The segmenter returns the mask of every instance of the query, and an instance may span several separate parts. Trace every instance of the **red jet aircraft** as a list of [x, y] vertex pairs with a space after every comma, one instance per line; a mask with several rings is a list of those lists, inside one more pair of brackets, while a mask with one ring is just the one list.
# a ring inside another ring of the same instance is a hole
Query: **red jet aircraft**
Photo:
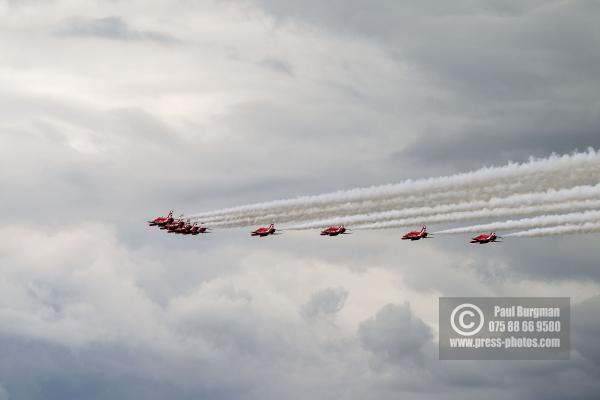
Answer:
[[173, 216], [173, 210], [172, 210], [168, 213], [167, 217], [162, 216], [158, 217], [151, 221], [148, 221], [150, 227], [151, 226], [163, 226], [171, 223], [174, 221]]
[[191, 226], [190, 221], [189, 219], [185, 222], [182, 220], [173, 224], [172, 223], [168, 229], [167, 227], [168, 233], [175, 233], [179, 234], [184, 233], [191, 229], [192, 225]]
[[409, 240], [413, 241], [422, 239], [423, 238], [432, 238], [428, 236], [428, 234], [426, 226], [422, 226], [424, 227], [420, 230], [422, 231], [412, 231], [405, 234], [402, 238], [402, 240]]
[[486, 234], [482, 234], [472, 238], [470, 242], [471, 243], [475, 243], [484, 244], [492, 242], [501, 242], [496, 239], [501, 238], [494, 233], [496, 232], [492, 232], [488, 235]]
[[276, 230], [274, 226], [274, 224], [270, 224], [269, 227], [261, 227], [251, 232], [251, 236], [259, 236], [264, 237], [266, 236], [275, 234]]
[[181, 214], [179, 218], [174, 220], [170, 223], [160, 226], [160, 229], [166, 230], [165, 229], [170, 231], [184, 226], [186, 224], [185, 223], [182, 218], [184, 216], [182, 215]]
[[189, 233], [192, 235], [197, 235], [201, 233], [210, 233], [210, 229], [203, 225], [199, 226], [195, 224], [194, 225]]
[[320, 232], [320, 235], [325, 236], [336, 236], [342, 234], [350, 234], [346, 231], [349, 230], [343, 226], [345, 225], [341, 225], [339, 226], [331, 226], [325, 229]]

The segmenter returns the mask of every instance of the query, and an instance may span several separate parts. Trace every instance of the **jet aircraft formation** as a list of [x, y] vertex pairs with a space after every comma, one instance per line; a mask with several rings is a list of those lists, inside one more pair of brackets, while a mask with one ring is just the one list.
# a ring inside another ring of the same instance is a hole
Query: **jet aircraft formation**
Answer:
[[[148, 221], [149, 226], [158, 226], [160, 230], [165, 230], [170, 233], [195, 236], [199, 234], [210, 233], [210, 229], [203, 224], [198, 225], [198, 222], [191, 223], [190, 219], [183, 220], [183, 214], [176, 218], [173, 217], [173, 209], [165, 216], [159, 216], [152, 220]], [[400, 238], [403, 240], [417, 241], [416, 240], [433, 238], [427, 230], [427, 226], [423, 226], [420, 231], [409, 231]], [[471, 238], [470, 243], [486, 244], [489, 243], [498, 243], [501, 236], [497, 236], [494, 231], [489, 234], [482, 234]], [[320, 236], [336, 236], [350, 233], [350, 230], [343, 225], [331, 226], [320, 231]], [[274, 223], [266, 227], [260, 227], [250, 232], [251, 236], [265, 237], [272, 235], [280, 234], [280, 230], [276, 229]]]
[[161, 230], [165, 230], [169, 233], [172, 233], [184, 235], [197, 235], [203, 233], [209, 233], [209, 228], [205, 227], [203, 224], [199, 225], [195, 222], [192, 224], [188, 218], [185, 222], [183, 219], [183, 215], [176, 219], [173, 218], [173, 210], [171, 210], [166, 217], [162, 216], [148, 222], [150, 226], [158, 226]]

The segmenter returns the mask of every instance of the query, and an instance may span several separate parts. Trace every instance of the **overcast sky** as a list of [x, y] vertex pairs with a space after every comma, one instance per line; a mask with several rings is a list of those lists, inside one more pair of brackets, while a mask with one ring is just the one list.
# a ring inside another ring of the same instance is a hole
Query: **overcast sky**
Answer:
[[[0, 205], [4, 211], [0, 234], [0, 399], [40, 399], [430, 399], [597, 398], [600, 391], [600, 239], [598, 235], [528, 239], [495, 246], [466, 246], [467, 235], [414, 243], [400, 242], [400, 230], [364, 232], [325, 240], [311, 230], [262, 239], [250, 238], [247, 230], [232, 229], [200, 237], [173, 237], [145, 226], [145, 220], [170, 210], [192, 213], [247, 203], [453, 173], [600, 145], [600, 3], [595, 1], [444, 1], [300, 1], [0, 0]], [[438, 296], [569, 296], [573, 305], [571, 360], [567, 361], [439, 361], [437, 353], [437, 312]]]

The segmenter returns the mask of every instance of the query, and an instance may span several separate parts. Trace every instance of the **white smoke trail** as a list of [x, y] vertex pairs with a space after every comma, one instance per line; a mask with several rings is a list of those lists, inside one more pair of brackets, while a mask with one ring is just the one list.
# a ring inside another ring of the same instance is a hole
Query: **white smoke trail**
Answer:
[[489, 231], [506, 230], [526, 228], [538, 228], [550, 226], [567, 224], [569, 225], [588, 222], [600, 222], [600, 210], [593, 210], [584, 212], [552, 215], [545, 215], [517, 220], [511, 220], [450, 229], [445, 230], [434, 233], [441, 234], [472, 233], [482, 231]]
[[538, 175], [534, 178], [522, 179], [519, 185], [511, 184], [500, 184], [481, 187], [473, 187], [441, 193], [429, 193], [389, 199], [375, 199], [363, 202], [346, 203], [300, 209], [290, 210], [283, 212], [264, 213], [253, 216], [247, 215], [241, 218], [237, 215], [224, 217], [218, 217], [202, 221], [213, 224], [218, 224], [223, 227], [238, 227], [267, 222], [274, 222], [278, 223], [318, 218], [335, 217], [364, 213], [380, 212], [426, 204], [430, 206], [443, 205], [459, 201], [464, 202], [482, 200], [490, 200], [496, 197], [505, 196], [521, 192], [526, 188], [532, 191], [539, 190], [546, 190], [558, 182], [567, 187], [584, 183], [597, 183], [600, 178], [600, 170], [579, 169], [574, 171], [559, 171], [551, 175], [552, 183]]
[[[385, 229], [417, 225], [443, 223], [459, 222], [468, 220], [534, 214], [542, 212], [569, 212], [587, 210], [592, 210], [600, 208], [600, 199], [596, 200], [588, 200], [542, 205], [501, 208], [497, 208], [491, 209], [487, 208], [471, 211], [454, 212], [445, 214], [436, 214], [381, 222], [377, 223], [353, 226], [354, 230], [381, 229]], [[451, 230], [451, 232], [445, 231], [435, 233], [458, 233]], [[454, 228], [459, 230], [464, 228]]]
[[[501, 215], [521, 215], [525, 213], [557, 211], [572, 211], [596, 207], [599, 202], [576, 202], [579, 200], [600, 199], [600, 185], [586, 185], [573, 188], [557, 190], [552, 189], [545, 192], [518, 194], [503, 198], [494, 198], [487, 201], [481, 201], [467, 202], [430, 207], [421, 207], [387, 211], [370, 214], [362, 214], [324, 219], [286, 227], [285, 230], [293, 230], [310, 229], [342, 224], [347, 225], [371, 223], [418, 216], [423, 217], [432, 215], [447, 214], [452, 212], [475, 211], [486, 210], [485, 212], [478, 212], [470, 216], [466, 214], [456, 214], [466, 219], [501, 216], [498, 212], [488, 214], [487, 210], [492, 210], [499, 208], [503, 210], [512, 207], [516, 208], [514, 212], [507, 211]], [[563, 205], [547, 207], [540, 206], [563, 202], [567, 202]], [[537, 205], [533, 210], [523, 207], [529, 205]], [[398, 226], [396, 222], [388, 225]], [[391, 227], [385, 225], [381, 226], [377, 225], [376, 227]]]
[[489, 201], [498, 197], [511, 195], [523, 192], [526, 187], [532, 191], [541, 190], [546, 190], [558, 182], [564, 187], [588, 183], [597, 183], [600, 175], [600, 170], [580, 169], [573, 171], [559, 171], [551, 176], [552, 183], [540, 176], [535, 178], [522, 179], [519, 185], [508, 183], [469, 188], [438, 193], [429, 193], [385, 199], [377, 199], [361, 202], [352, 202], [325, 206], [302, 208], [280, 212], [264, 213], [255, 215], [216, 217], [212, 219], [203, 219], [205, 223], [217, 224], [222, 227], [241, 227], [266, 222], [280, 223], [310, 219], [340, 217], [357, 214], [374, 213], [418, 206], [425, 204], [429, 206], [443, 206], [454, 202]]
[[[553, 155], [547, 158], [530, 160], [521, 164], [511, 163], [502, 167], [488, 167], [475, 171], [450, 176], [406, 181], [401, 183], [342, 191], [314, 196], [305, 196], [297, 198], [260, 203], [218, 210], [197, 214], [189, 217], [207, 222], [247, 219], [247, 223], [267, 220], [267, 216], [285, 216], [289, 213], [296, 213], [295, 221], [307, 218], [306, 211], [312, 208], [310, 216], [326, 207], [330, 208], [327, 212], [340, 209], [347, 215], [352, 211], [364, 207], [381, 210], [381, 201], [391, 200], [397, 204], [409, 205], [411, 201], [417, 203], [429, 199], [438, 204], [448, 203], [465, 196], [470, 200], [478, 199], [475, 193], [483, 198], [498, 196], [497, 192], [488, 189], [497, 186], [502, 187], [505, 194], [524, 192], [535, 190], [543, 190], [554, 187], [565, 187], [589, 183], [597, 183], [600, 175], [600, 153], [590, 149], [586, 152], [560, 156]], [[355, 203], [348, 208], [347, 203]], [[475, 197], [468, 197], [472, 193]]]
[[571, 224], [556, 226], [541, 228], [536, 228], [504, 235], [504, 237], [538, 237], [558, 235], [569, 234], [582, 234], [600, 232], [600, 222], [590, 222], [576, 225]]

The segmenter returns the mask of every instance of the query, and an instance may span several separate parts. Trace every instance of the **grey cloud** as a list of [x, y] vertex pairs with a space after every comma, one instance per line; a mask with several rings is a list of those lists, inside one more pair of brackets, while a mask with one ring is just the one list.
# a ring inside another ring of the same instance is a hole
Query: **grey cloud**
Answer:
[[342, 288], [327, 288], [313, 293], [309, 301], [305, 304], [303, 306], [300, 312], [303, 317], [309, 321], [321, 316], [328, 316], [333, 315], [343, 309], [346, 300], [349, 292]]
[[348, 37], [359, 36], [379, 44], [401, 65], [408, 65], [423, 82], [436, 88], [422, 107], [448, 117], [428, 120], [415, 134], [416, 139], [400, 151], [389, 150], [391, 159], [402, 169], [415, 163], [422, 164], [419, 176], [459, 170], [489, 163], [554, 152], [562, 152], [600, 145], [598, 110], [595, 94], [600, 90], [600, 52], [596, 44], [600, 33], [598, 21], [600, 9], [596, 3], [587, 1], [467, 2], [415, 1], [400, 2], [378, 1], [369, 3], [345, 2], [292, 1], [283, 3], [269, 0], [256, 0], [257, 4], [283, 24], [299, 22], [314, 25], [328, 32]]
[[[384, 370], [375, 365], [371, 368], [373, 373], [392, 378], [378, 382], [378, 398], [392, 399], [399, 391], [410, 398], [436, 398], [442, 390], [449, 398], [479, 398], [483, 396], [495, 399], [506, 399], [515, 397], [560, 399], [566, 396], [581, 399], [593, 399], [599, 387], [596, 381], [600, 373], [598, 366], [589, 362], [588, 358], [597, 362], [595, 350], [581, 358], [577, 352], [585, 353], [591, 349], [590, 336], [597, 334], [597, 298], [593, 298], [573, 306], [572, 333], [574, 354], [569, 361], [551, 362], [518, 361], [494, 362], [468, 361], [452, 362], [440, 361], [432, 348], [438, 344], [432, 341], [431, 329], [412, 314], [409, 308], [387, 305], [374, 317], [360, 325], [359, 334], [363, 347], [375, 354], [380, 361], [386, 362]], [[364, 336], [365, 324], [370, 325], [371, 334]], [[565, 385], [560, 378], [569, 375], [569, 385]]]
[[473, 271], [480, 282], [489, 285], [508, 285], [526, 280], [545, 283], [576, 282], [585, 283], [600, 282], [600, 271], [597, 267], [597, 256], [588, 250], [598, 243], [597, 235], [575, 235], [559, 237], [532, 238], [532, 240], [520, 240], [506, 238], [503, 243], [495, 246], [470, 246], [468, 242], [471, 234], [443, 236], [443, 241], [436, 241], [435, 247], [446, 254], [453, 254], [444, 263], [446, 270], [437, 273], [435, 265], [426, 265], [418, 269], [406, 271], [406, 277], [412, 286], [425, 290], [441, 290], [447, 295], [458, 296], [461, 292], [465, 295], [481, 296], [485, 295], [481, 287], [467, 287], [454, 277], [452, 271]]
[[261, 65], [276, 72], [281, 73], [285, 75], [292, 76], [293, 74], [293, 70], [291, 66], [287, 63], [281, 60], [271, 57], [267, 57], [260, 62], [260, 66]]
[[361, 323], [358, 334], [363, 347], [372, 352], [382, 359], [394, 363], [398, 363], [408, 358], [421, 359], [423, 346], [433, 346], [431, 329], [421, 320], [413, 314], [408, 304], [401, 305], [387, 304], [374, 317]]
[[431, 163], [444, 166], [452, 170], [466, 170], [475, 169], [483, 165], [498, 165], [510, 160], [523, 160], [531, 156], [542, 157], [552, 152], [563, 154], [578, 150], [584, 150], [589, 147], [600, 148], [600, 109], [592, 111], [598, 107], [591, 105], [581, 109], [570, 105], [554, 107], [545, 105], [530, 107], [504, 107], [504, 110], [494, 110], [499, 114], [482, 116], [479, 121], [469, 123], [460, 128], [448, 128], [438, 127], [424, 131], [416, 141], [403, 150], [392, 155], [395, 162], [405, 162], [409, 160], [418, 163]]
[[[3, 337], [0, 341], [0, 349], [5, 356], [0, 364], [0, 372], [7, 381], [4, 392], [8, 396], [1, 399], [44, 399], [55, 400], [73, 398], [98, 399], [133, 399], [138, 398], [157, 399], [172, 398], [183, 399], [212, 398], [217, 399], [236, 398], [237, 388], [213, 387], [201, 377], [196, 376], [185, 363], [179, 363], [175, 360], [154, 354], [119, 346], [110, 346], [102, 345], [76, 350], [37, 341]], [[168, 366], [178, 372], [167, 379], [155, 379], [156, 373], [165, 377], [163, 367]], [[211, 372], [206, 369], [201, 372], [206, 378]], [[196, 368], [196, 374], [201, 369]]]
[[[7, 4], [11, 7], [16, 7], [32, 5], [37, 5], [45, 2], [42, 0], [6, 0]], [[55, 3], [56, 0], [50, 0], [50, 3]]]
[[[199, 398], [255, 399], [290, 398], [329, 396], [351, 387], [353, 398], [393, 399], [402, 394], [409, 398], [433, 399], [443, 390], [451, 398], [462, 399], [486, 394], [493, 399], [527, 397], [528, 393], [543, 393], [545, 398], [561, 398], [577, 387], [576, 398], [591, 398], [597, 387], [598, 370], [576, 355], [572, 361], [555, 363], [519, 363], [463, 362], [451, 365], [436, 360], [432, 331], [407, 305], [386, 305], [360, 324], [354, 340], [334, 327], [303, 323], [294, 312], [286, 312], [275, 303], [289, 300], [274, 283], [283, 278], [295, 283], [299, 272], [306, 273], [311, 263], [285, 261], [305, 254], [311, 242], [303, 243], [297, 256], [291, 249], [299, 247], [296, 236], [288, 250], [274, 241], [262, 241], [250, 246], [231, 235], [232, 247], [198, 241], [173, 240], [168, 250], [161, 245], [130, 246], [116, 239], [108, 226], [84, 226], [75, 230], [64, 227], [46, 236], [33, 229], [6, 227], [0, 251], [4, 263], [0, 302], [11, 304], [16, 313], [35, 317], [43, 325], [4, 322], [0, 336], [0, 373], [11, 398], [39, 399], [88, 398]], [[593, 348], [597, 331], [597, 298], [574, 309], [573, 328], [574, 348], [591, 360], [597, 360]], [[329, 288], [315, 292], [302, 308], [320, 315], [334, 315], [348, 293], [342, 288]], [[277, 260], [277, 267], [261, 270], [263, 260]], [[503, 388], [508, 379], [512, 386], [501, 395], [494, 395], [496, 389]], [[333, 247], [351, 256], [348, 243]], [[61, 324], [67, 328], [58, 336], [50, 334]], [[404, 258], [419, 258], [407, 249]], [[375, 362], [360, 356], [365, 349]], [[243, 260], [250, 254], [260, 263]], [[415, 265], [406, 264], [399, 267], [407, 270]], [[270, 273], [282, 274], [270, 281]], [[265, 284], [252, 285], [254, 278]], [[244, 272], [249, 280], [238, 280]]]
[[600, 349], [597, 345], [597, 339], [600, 334], [600, 295], [599, 295], [572, 306], [572, 347], [579, 352], [581, 356], [592, 361], [595, 365], [596, 372], [600, 374]]
[[[268, 166], [258, 166], [233, 175], [230, 159], [235, 158], [241, 162], [252, 159], [253, 155], [238, 146], [229, 145], [217, 154], [209, 151], [203, 146], [201, 133], [192, 137], [183, 138], [178, 131], [139, 107], [115, 108], [106, 110], [90, 109], [70, 101], [52, 100], [38, 96], [26, 96], [5, 93], [0, 98], [3, 109], [3, 123], [6, 128], [0, 134], [0, 140], [31, 154], [36, 153], [36, 158], [7, 156], [0, 162], [3, 166], [0, 178], [2, 182], [15, 188], [13, 196], [3, 198], [0, 202], [5, 207], [24, 210], [24, 215], [17, 211], [10, 217], [20, 221], [27, 219], [52, 223], [52, 219], [77, 220], [99, 218], [106, 220], [127, 218], [133, 211], [136, 220], [145, 220], [144, 213], [164, 212], [163, 208], [174, 208], [191, 213], [202, 207], [215, 207], [229, 199], [232, 205], [246, 197], [248, 201], [257, 196], [251, 193], [265, 193], [278, 186], [281, 190], [294, 185], [294, 179], [262, 176], [249, 180], [246, 174], [257, 175], [257, 170]], [[43, 191], [45, 204], [53, 210], [51, 215], [35, 205], [39, 200], [29, 195], [34, 191]], [[78, 144], [83, 144], [83, 150], [90, 149], [89, 153], [79, 151]], [[14, 128], [20, 121], [27, 121], [18, 129]], [[41, 178], [43, 170], [46, 177]]]
[[178, 42], [178, 40], [172, 36], [160, 32], [139, 30], [132, 29], [121, 17], [113, 16], [97, 18], [71, 17], [64, 22], [62, 27], [58, 29], [56, 33], [61, 36], [82, 37], [94, 37], [115, 40], [152, 41], [168, 44]]

